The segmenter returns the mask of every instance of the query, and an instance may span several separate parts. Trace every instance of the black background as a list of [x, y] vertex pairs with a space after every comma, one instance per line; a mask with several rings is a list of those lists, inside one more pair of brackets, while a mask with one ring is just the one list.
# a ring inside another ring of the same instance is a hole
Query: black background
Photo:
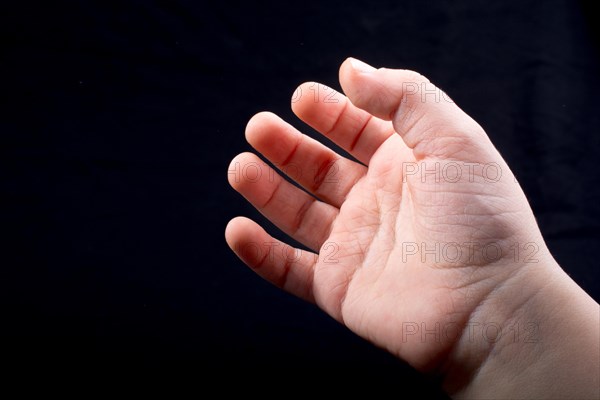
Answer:
[[429, 77], [485, 128], [521, 182], [551, 250], [564, 269], [596, 299], [600, 299], [597, 257], [600, 222], [597, 157], [600, 153], [600, 66], [590, 7], [576, 1], [379, 1], [372, 4], [353, 2], [211, 2], [155, 1], [20, 2], [20, 6], [2, 6], [0, 157], [0, 220], [3, 234], [0, 260], [1, 344], [4, 360], [29, 366], [62, 361], [74, 365], [115, 367], [131, 365], [167, 369], [205, 366], [234, 373], [270, 369], [296, 372], [304, 383], [316, 370], [339, 369], [392, 376], [394, 384], [423, 389], [421, 379], [398, 361], [351, 334], [315, 308], [277, 290], [246, 269], [227, 248], [223, 236], [226, 221], [239, 214], [265, 220], [227, 185], [227, 166], [233, 155], [250, 149], [242, 136], [246, 121], [257, 111], [272, 110], [312, 135], [290, 112], [290, 97], [297, 84], [312, 79], [339, 89], [336, 70], [348, 55], [378, 66], [414, 69]]

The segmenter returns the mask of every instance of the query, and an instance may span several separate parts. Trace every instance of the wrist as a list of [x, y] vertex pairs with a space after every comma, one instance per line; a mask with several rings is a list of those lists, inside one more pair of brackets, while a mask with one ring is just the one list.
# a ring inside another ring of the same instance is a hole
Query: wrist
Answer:
[[457, 398], [580, 398], [598, 398], [600, 371], [600, 307], [578, 285], [569, 278], [549, 254], [537, 264], [522, 267], [491, 292], [473, 313], [450, 357], [446, 369], [444, 385], [448, 393]]

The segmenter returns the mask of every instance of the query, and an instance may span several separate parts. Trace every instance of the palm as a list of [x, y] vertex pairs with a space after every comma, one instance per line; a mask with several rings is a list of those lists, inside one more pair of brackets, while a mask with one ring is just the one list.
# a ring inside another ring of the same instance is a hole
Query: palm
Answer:
[[[228, 227], [228, 242], [240, 256], [261, 275], [294, 294], [313, 301], [358, 334], [386, 348], [420, 369], [436, 368], [442, 364], [462, 329], [482, 300], [509, 271], [501, 272], [502, 258], [494, 252], [482, 252], [482, 246], [489, 250], [503, 249], [506, 257], [507, 243], [532, 220], [528, 213], [518, 213], [524, 199], [503, 161], [477, 127], [472, 129], [484, 145], [473, 145], [474, 141], [460, 141], [460, 148], [442, 141], [443, 146], [409, 147], [395, 131], [392, 124], [357, 108], [339, 94], [335, 98], [321, 86], [320, 97], [339, 102], [312, 101], [304, 97], [294, 104], [294, 110], [302, 119], [340, 145], [368, 167], [341, 157], [317, 142], [302, 135], [273, 115], [262, 114], [254, 118], [247, 128], [247, 138], [253, 146], [310, 192], [324, 201], [318, 201], [271, 173], [262, 173], [261, 178], [243, 176], [232, 181], [233, 186], [285, 232], [319, 253], [316, 258], [305, 252], [293, 258], [290, 251], [271, 251], [275, 249], [288, 249], [288, 245], [269, 246], [269, 253], [240, 251], [250, 243], [270, 243], [274, 240], [251, 221], [238, 219]], [[505, 176], [493, 185], [484, 179], [482, 170], [466, 164], [497, 162]], [[255, 155], [245, 154], [233, 160], [236, 167], [260, 162]], [[443, 119], [439, 126], [450, 136], [456, 133], [452, 127], [446, 128]], [[430, 172], [423, 175], [416, 171], [424, 168]], [[303, 93], [315, 88], [305, 84]]]
[[[470, 284], [482, 278], [473, 275], [474, 268], [479, 269], [486, 260], [491, 261], [496, 258], [494, 245], [503, 238], [499, 219], [492, 219], [486, 228], [480, 224], [487, 210], [491, 218], [496, 213], [486, 204], [485, 193], [475, 191], [480, 188], [477, 183], [443, 182], [435, 183], [435, 175], [422, 177], [419, 173], [403, 176], [402, 163], [418, 169], [444, 161], [430, 160], [416, 163], [411, 151], [407, 150], [400, 137], [395, 135], [385, 141], [370, 161], [368, 172], [353, 188], [342, 205], [331, 232], [321, 251], [321, 256], [315, 268], [313, 286], [321, 305], [359, 334], [387, 347], [391, 351], [421, 368], [428, 368], [435, 364], [452, 344], [451, 340], [487, 291], [483, 287], [469, 296], [464, 296]], [[439, 323], [438, 338], [431, 333], [422, 340], [421, 330], [435, 331]], [[469, 206], [473, 210], [471, 216], [465, 212]], [[481, 255], [486, 250], [486, 258]]]

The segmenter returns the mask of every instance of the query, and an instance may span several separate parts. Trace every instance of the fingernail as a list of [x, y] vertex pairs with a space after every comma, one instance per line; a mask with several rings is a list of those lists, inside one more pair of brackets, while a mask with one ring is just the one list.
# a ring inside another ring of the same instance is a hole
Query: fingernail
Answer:
[[359, 72], [368, 73], [376, 71], [377, 70], [373, 67], [357, 59], [353, 58], [349, 58], [352, 67]]

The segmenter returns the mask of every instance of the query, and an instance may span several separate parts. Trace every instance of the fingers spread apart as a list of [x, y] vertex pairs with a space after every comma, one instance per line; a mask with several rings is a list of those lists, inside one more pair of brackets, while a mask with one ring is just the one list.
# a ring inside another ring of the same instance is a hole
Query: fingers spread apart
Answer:
[[266, 217], [288, 235], [315, 251], [319, 249], [330, 233], [332, 224], [339, 212], [337, 208], [331, 205], [320, 201], [284, 179], [268, 165], [255, 155], [251, 153], [242, 153], [233, 159], [229, 167], [228, 175], [229, 181], [233, 188], [241, 194]]
[[344, 149], [361, 162], [368, 165], [370, 159], [383, 142], [394, 133], [392, 122], [384, 121], [353, 105], [346, 96], [324, 85], [313, 82], [307, 82], [297, 88], [292, 98], [292, 109], [296, 115], [306, 123]]
[[320, 199], [339, 208], [354, 185], [366, 172], [366, 168], [362, 165], [343, 157], [317, 141], [303, 134], [274, 114], [267, 112], [263, 112], [254, 116], [249, 122], [246, 129], [246, 137], [249, 143], [279, 169], [311, 193]]

